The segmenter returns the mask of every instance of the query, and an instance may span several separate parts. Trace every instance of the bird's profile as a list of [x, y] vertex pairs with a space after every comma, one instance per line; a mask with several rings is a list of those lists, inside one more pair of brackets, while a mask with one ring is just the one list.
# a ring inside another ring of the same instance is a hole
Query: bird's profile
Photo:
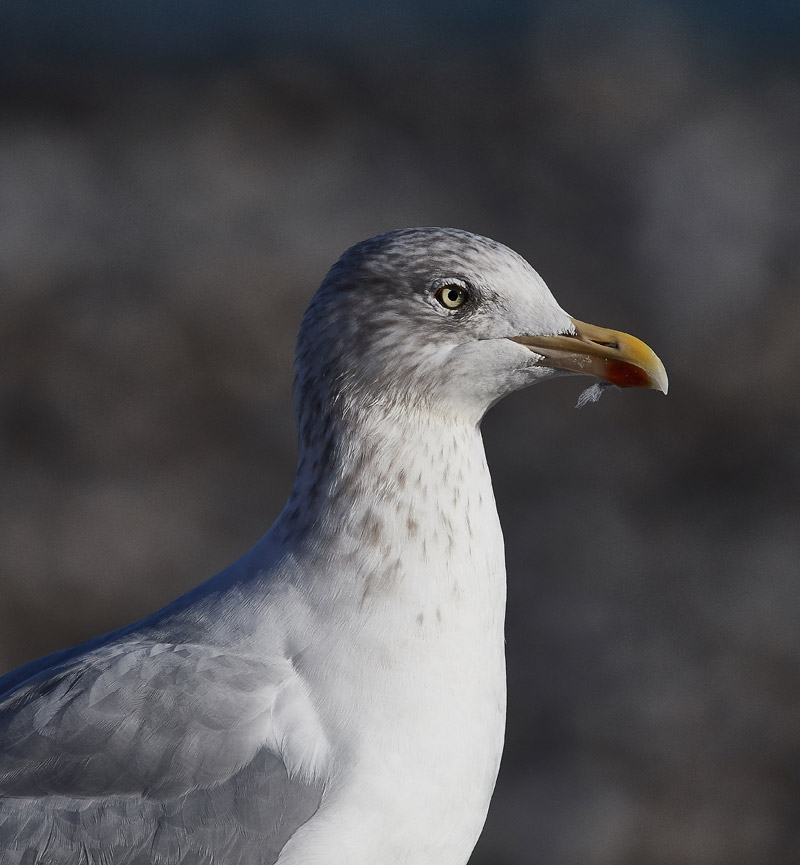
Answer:
[[505, 574], [503, 543], [479, 428], [487, 408], [509, 393], [564, 371], [585, 373], [619, 385], [668, 389], [665, 370], [651, 349], [632, 337], [570, 319], [526, 260], [494, 241], [454, 229], [426, 228], [392, 232], [353, 246], [331, 269], [306, 312], [297, 345], [295, 391], [299, 438], [298, 472], [287, 505], [265, 536], [239, 561], [164, 609], [130, 626], [23, 666], [0, 679], [0, 865], [212, 865], [465, 865], [485, 820], [502, 752], [505, 712], [504, 636]]

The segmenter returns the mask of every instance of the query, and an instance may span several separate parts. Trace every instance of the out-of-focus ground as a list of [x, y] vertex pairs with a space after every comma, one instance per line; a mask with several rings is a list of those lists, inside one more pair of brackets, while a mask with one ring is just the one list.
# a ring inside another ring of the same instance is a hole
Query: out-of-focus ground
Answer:
[[508, 551], [509, 738], [495, 798], [471, 865], [788, 865], [800, 862], [800, 422], [797, 376], [800, 318], [800, 74], [790, 57], [772, 58], [769, 45], [715, 39], [713, 20], [702, 32], [677, 6], [537, 4], [512, 34], [414, 46], [414, 40], [347, 53], [285, 45], [249, 55], [245, 63], [193, 63], [179, 70], [78, 60], [6, 69], [0, 109], [0, 671], [146, 614], [223, 567], [252, 545], [279, 512], [293, 477], [295, 452], [291, 391], [293, 342], [302, 311], [326, 270], [344, 248], [367, 236], [406, 225], [452, 225], [493, 236], [530, 258], [565, 308], [580, 319], [633, 332], [656, 348], [671, 375], [669, 398], [650, 392], [608, 392], [598, 404], [574, 411], [583, 380], [565, 379], [510, 397], [483, 424]]

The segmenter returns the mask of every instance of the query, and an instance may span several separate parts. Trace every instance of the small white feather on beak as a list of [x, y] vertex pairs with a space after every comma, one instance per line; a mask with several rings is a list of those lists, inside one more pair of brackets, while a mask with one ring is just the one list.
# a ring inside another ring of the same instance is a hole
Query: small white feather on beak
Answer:
[[620, 388], [609, 382], [604, 381], [600, 381], [586, 388], [579, 396], [575, 408], [579, 409], [590, 403], [593, 403], [599, 400], [605, 390], [612, 388], [619, 390]]

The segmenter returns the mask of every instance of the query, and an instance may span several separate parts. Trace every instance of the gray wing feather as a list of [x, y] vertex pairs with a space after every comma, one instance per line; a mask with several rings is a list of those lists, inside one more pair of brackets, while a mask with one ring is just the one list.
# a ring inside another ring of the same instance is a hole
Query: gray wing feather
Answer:
[[0, 798], [0, 864], [7, 865], [72, 865], [76, 862], [134, 865], [272, 865], [293, 833], [316, 812], [322, 792], [313, 785], [290, 780], [281, 762], [264, 750], [251, 764], [219, 787], [199, 790], [174, 799], [156, 800], [133, 796], [81, 799], [59, 796], [34, 799]]
[[291, 693], [292, 667], [286, 658], [270, 662], [202, 645], [128, 641], [103, 647], [24, 683], [0, 702], [0, 865], [59, 865], [76, 862], [126, 864], [139, 862], [190, 865], [205, 863], [272, 863], [290, 836], [316, 812], [321, 796], [321, 783], [290, 776], [277, 742], [286, 736], [275, 716], [277, 695]]

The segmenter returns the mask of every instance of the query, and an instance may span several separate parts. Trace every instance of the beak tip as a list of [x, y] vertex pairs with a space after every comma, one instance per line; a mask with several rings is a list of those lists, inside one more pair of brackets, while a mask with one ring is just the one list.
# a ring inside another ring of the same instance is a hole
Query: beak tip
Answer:
[[658, 366], [653, 372], [651, 378], [653, 383], [652, 387], [666, 395], [668, 395], [669, 383], [667, 374], [662, 362], [659, 359]]

